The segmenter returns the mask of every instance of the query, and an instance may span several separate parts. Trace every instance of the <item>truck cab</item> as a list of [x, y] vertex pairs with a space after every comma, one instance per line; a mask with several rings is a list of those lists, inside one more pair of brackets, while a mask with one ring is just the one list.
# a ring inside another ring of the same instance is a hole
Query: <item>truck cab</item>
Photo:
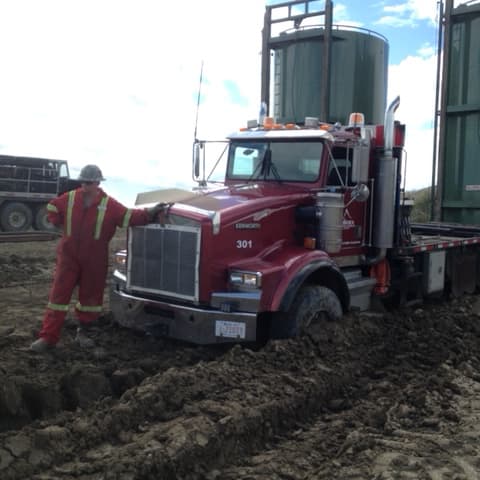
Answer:
[[[259, 340], [260, 336], [281, 337], [294, 336], [311, 329], [324, 318], [339, 318], [353, 306], [359, 309], [368, 308], [368, 297], [377, 281], [369, 277], [369, 259], [374, 256], [370, 224], [373, 214], [370, 190], [373, 186], [371, 175], [378, 152], [376, 134], [384, 131], [358, 123], [345, 126], [324, 124], [310, 118], [305, 125], [258, 125], [229, 135], [225, 178], [223, 185], [212, 190], [200, 190], [176, 201], [163, 223], [131, 228], [128, 237], [128, 249], [117, 257], [119, 267], [114, 273], [110, 304], [115, 317], [123, 325], [146, 330], [153, 334], [199, 343]], [[168, 200], [168, 191], [160, 191], [156, 201]]]
[[[295, 215], [301, 225], [301, 219], [316, 214], [311, 207], [320, 203], [324, 204], [330, 216], [336, 216], [336, 224], [328, 226], [328, 231], [308, 228], [308, 223], [315, 223], [313, 217], [306, 225], [302, 233], [331, 254], [344, 257], [359, 254], [366, 241], [368, 232], [365, 220], [366, 206], [364, 202], [370, 193], [367, 185], [370, 166], [371, 131], [365, 128], [333, 126], [324, 124], [320, 125], [316, 119], [309, 118], [306, 126], [291, 125], [287, 126], [273, 124], [270, 128], [259, 130], [239, 132], [230, 136], [228, 164], [225, 185], [235, 185], [241, 182], [264, 182], [281, 192], [285, 185], [303, 192], [308, 196], [304, 206], [296, 208]], [[349, 207], [341, 214], [347, 203]], [[323, 218], [324, 223], [330, 220]]]

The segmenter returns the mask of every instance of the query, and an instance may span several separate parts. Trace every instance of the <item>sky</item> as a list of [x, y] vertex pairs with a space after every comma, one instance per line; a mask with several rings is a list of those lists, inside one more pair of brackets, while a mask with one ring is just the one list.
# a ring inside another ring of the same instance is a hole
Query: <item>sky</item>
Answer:
[[[281, 2], [272, 0], [187, 0], [172, 2], [156, 0], [0, 0], [0, 154], [68, 159], [72, 175], [76, 176], [83, 165], [93, 163], [100, 166], [107, 180], [103, 185], [106, 191], [127, 205], [132, 205], [138, 192], [171, 187], [191, 189], [194, 185], [191, 176], [192, 146], [195, 130], [200, 139], [221, 139], [258, 116], [260, 101], [260, 67], [261, 35], [265, 6]], [[389, 41], [388, 103], [399, 94], [402, 100], [395, 117], [407, 126], [407, 166], [405, 182], [407, 190], [423, 188], [431, 184], [438, 34], [438, 2], [434, 0], [334, 0], [333, 23], [366, 28], [382, 34]], [[196, 111], [202, 70], [200, 106]]]

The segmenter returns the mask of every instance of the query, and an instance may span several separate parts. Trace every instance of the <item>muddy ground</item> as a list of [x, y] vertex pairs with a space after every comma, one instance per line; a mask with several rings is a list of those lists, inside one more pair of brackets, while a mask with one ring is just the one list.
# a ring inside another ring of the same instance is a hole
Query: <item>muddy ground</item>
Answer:
[[27, 351], [39, 328], [47, 296], [55, 254], [56, 241], [0, 245], [0, 476], [1, 480], [28, 479], [132, 480], [137, 479], [273, 480], [342, 479], [404, 479], [459, 480], [480, 478], [480, 326], [476, 295], [444, 302], [438, 301], [393, 313], [347, 316], [335, 342], [329, 345], [308, 340], [271, 341], [262, 349], [242, 347], [198, 347], [142, 336], [117, 327], [108, 314], [108, 299], [105, 303], [105, 315], [92, 331], [97, 348], [85, 351], [74, 345], [75, 323], [68, 319], [58, 349], [43, 356]]

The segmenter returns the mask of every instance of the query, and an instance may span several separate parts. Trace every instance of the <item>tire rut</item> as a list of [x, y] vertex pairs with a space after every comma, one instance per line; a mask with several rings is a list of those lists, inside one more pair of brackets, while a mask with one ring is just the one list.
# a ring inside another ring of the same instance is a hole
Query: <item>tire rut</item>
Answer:
[[196, 347], [137, 334], [119, 328], [112, 324], [107, 316], [88, 333], [97, 343], [93, 350], [83, 350], [74, 343], [76, 323], [70, 321], [65, 325], [61, 343], [57, 348], [44, 355], [39, 355], [29, 351], [28, 346], [33, 338], [33, 334], [18, 333], [15, 327], [6, 329], [0, 337], [2, 365], [0, 369], [0, 379], [2, 386], [0, 390], [0, 431], [18, 429], [37, 420], [47, 420], [65, 411], [73, 411], [78, 408], [85, 409], [103, 397], [119, 397], [127, 390], [137, 385], [150, 376], [174, 366], [186, 366], [216, 358], [225, 353], [226, 347], [210, 348]]
[[[174, 367], [144, 380], [140, 385], [125, 392], [117, 402], [111, 398], [99, 402], [88, 412], [77, 412], [61, 416], [57, 419], [24, 428], [22, 434], [28, 447], [23, 455], [12, 460], [2, 473], [5, 480], [38, 474], [38, 478], [98, 478], [99, 472], [111, 472], [103, 478], [123, 478], [124, 472], [136, 472], [134, 478], [200, 478], [211, 469], [220, 467], [233, 456], [242, 456], [263, 448], [275, 438], [314, 416], [331, 400], [342, 396], [357, 375], [363, 375], [385, 361], [387, 329], [353, 316], [346, 319], [341, 339], [344, 348], [339, 349], [337, 344], [319, 345], [310, 339], [271, 342], [263, 350], [256, 352], [236, 346], [221, 358], [187, 367]], [[24, 456], [39, 458], [37, 466]], [[367, 354], [360, 345], [370, 345]], [[13, 438], [3, 437], [3, 442], [12, 442]], [[54, 456], [50, 451], [58, 444]]]
[[399, 318], [389, 344], [395, 348], [386, 358], [386, 363], [370, 371], [368, 376], [358, 378], [346, 391], [343, 397], [326, 404], [318, 416], [298, 425], [296, 430], [288, 431], [269, 446], [248, 456], [238, 458], [225, 467], [211, 469], [204, 478], [210, 480], [236, 480], [240, 479], [271, 480], [288, 478], [293, 480], [342, 479], [364, 479], [457, 478], [477, 480], [480, 469], [479, 450], [471, 447], [469, 456], [459, 454], [472, 437], [477, 439], [478, 429], [473, 431], [470, 422], [461, 423], [462, 407], [466, 408], [475, 425], [480, 417], [480, 404], [476, 398], [480, 390], [478, 347], [478, 323], [476, 318], [465, 314], [464, 307], [460, 307], [459, 316], [445, 315], [445, 305], [434, 307], [431, 316], [421, 309], [409, 314], [410, 318], [419, 322]]

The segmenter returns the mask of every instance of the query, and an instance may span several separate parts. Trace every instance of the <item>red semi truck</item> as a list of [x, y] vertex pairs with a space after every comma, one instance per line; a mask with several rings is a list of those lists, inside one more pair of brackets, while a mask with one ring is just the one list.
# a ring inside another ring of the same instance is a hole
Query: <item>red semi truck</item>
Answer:
[[[393, 120], [398, 99], [387, 109], [385, 125], [363, 125], [359, 114], [352, 115], [352, 124], [346, 126], [322, 124], [310, 117], [303, 126], [266, 124], [234, 133], [228, 137], [228, 160], [224, 187], [210, 192], [197, 193], [174, 204], [164, 224], [153, 224], [129, 230], [128, 250], [117, 255], [119, 268], [114, 272], [110, 307], [119, 324], [195, 343], [254, 341], [265, 335], [276, 337], [294, 336], [321, 328], [326, 317], [337, 322], [348, 309], [369, 310], [373, 297], [395, 300], [402, 304], [419, 301], [424, 297], [450, 291], [457, 295], [474, 291], [477, 286], [480, 230], [471, 227], [441, 224], [410, 225], [408, 217], [412, 205], [402, 197], [398, 178], [405, 131], [404, 126]], [[163, 192], [157, 199], [166, 199], [169, 192]]]
[[[270, 116], [228, 136], [226, 169], [223, 185], [212, 190], [205, 189], [179, 196], [177, 192], [164, 191], [140, 197], [141, 201], [176, 201], [163, 222], [129, 229], [127, 250], [117, 254], [118, 266], [113, 275], [110, 306], [116, 320], [122, 325], [173, 338], [201, 344], [263, 340], [267, 337], [287, 337], [320, 332], [341, 318], [349, 310], [368, 311], [375, 299], [406, 305], [448, 292], [454, 295], [475, 291], [479, 280], [480, 228], [440, 223], [411, 224], [408, 218], [413, 204], [405, 196], [401, 186], [405, 126], [394, 119], [399, 102], [397, 97], [386, 110], [383, 124], [365, 124], [362, 113], [353, 113], [344, 126], [337, 122], [324, 123], [313, 116], [298, 122], [275, 123]], [[208, 143], [198, 141], [194, 146], [194, 172], [205, 186], [205, 176], [198, 175]], [[289, 1], [289, 14], [298, 26], [302, 17], [292, 13], [298, 5], [309, 2]], [[263, 96], [269, 91], [266, 66], [262, 78]], [[327, 26], [321, 33], [324, 46], [330, 43]], [[360, 101], [365, 102], [366, 89], [359, 89]], [[270, 55], [264, 55], [268, 67]]]

